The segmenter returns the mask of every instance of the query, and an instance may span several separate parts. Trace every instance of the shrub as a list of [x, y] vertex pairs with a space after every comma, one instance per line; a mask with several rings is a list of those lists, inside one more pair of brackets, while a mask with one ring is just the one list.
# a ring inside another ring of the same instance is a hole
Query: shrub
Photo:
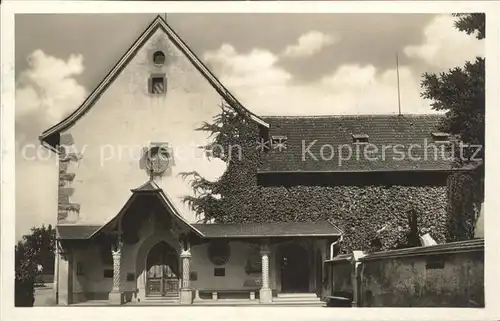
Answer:
[[34, 302], [34, 292], [35, 284], [39, 283], [43, 284], [41, 277], [42, 272], [38, 266], [47, 266], [49, 271], [53, 270], [53, 266], [55, 259], [54, 254], [55, 232], [50, 225], [47, 227], [43, 226], [40, 228], [32, 228], [31, 234], [23, 236], [22, 240], [18, 242], [15, 248], [15, 307], [26, 307], [33, 306]]

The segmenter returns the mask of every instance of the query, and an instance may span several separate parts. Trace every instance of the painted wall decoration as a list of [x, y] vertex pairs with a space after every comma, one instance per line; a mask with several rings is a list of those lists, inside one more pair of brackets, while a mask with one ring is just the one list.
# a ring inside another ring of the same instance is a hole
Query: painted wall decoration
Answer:
[[214, 265], [219, 266], [226, 264], [228, 262], [230, 255], [230, 246], [228, 242], [224, 240], [214, 240], [209, 243], [208, 250], [208, 255], [209, 259]]

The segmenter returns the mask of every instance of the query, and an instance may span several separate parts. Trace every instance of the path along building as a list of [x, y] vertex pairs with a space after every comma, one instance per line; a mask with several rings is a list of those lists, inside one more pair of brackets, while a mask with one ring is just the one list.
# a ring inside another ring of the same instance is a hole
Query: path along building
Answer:
[[[220, 113], [220, 101], [225, 101], [235, 112], [243, 113], [265, 132], [277, 135], [272, 139], [290, 140], [288, 154], [271, 156], [261, 171], [282, 177], [283, 182], [288, 181], [288, 172], [322, 172], [321, 166], [336, 166], [332, 161], [301, 162], [300, 142], [292, 139], [331, 139], [330, 133], [363, 143], [369, 137], [363, 132], [351, 136], [349, 128], [373, 128], [381, 140], [399, 136], [393, 131], [411, 127], [412, 139], [428, 135], [437, 121], [432, 117], [400, 118], [396, 116], [340, 119], [346, 129], [323, 118], [289, 119], [259, 117], [248, 110], [226, 89], [165, 21], [159, 15], [147, 28], [78, 109], [40, 136], [42, 144], [59, 155], [59, 185], [54, 202], [54, 213], [57, 207], [57, 248], [54, 289], [58, 305], [66, 305], [95, 301], [115, 304], [156, 303], [194, 304], [232, 298], [258, 303], [273, 303], [283, 293], [302, 293], [320, 298], [325, 291], [323, 262], [333, 254], [333, 248], [343, 234], [336, 226], [325, 220], [309, 222], [226, 224], [195, 224], [196, 215], [180, 199], [194, 192], [181, 174], [195, 171], [212, 180], [225, 172], [227, 165], [221, 161], [206, 159], [197, 147], [211, 143], [207, 133], [196, 129]], [[443, 182], [442, 171], [449, 168], [449, 163], [420, 162], [421, 169], [428, 170], [428, 174], [416, 173], [421, 178]], [[395, 165], [379, 162], [348, 164], [343, 169], [364, 166], [364, 171], [390, 169]], [[397, 163], [401, 170], [412, 168], [415, 163]]]

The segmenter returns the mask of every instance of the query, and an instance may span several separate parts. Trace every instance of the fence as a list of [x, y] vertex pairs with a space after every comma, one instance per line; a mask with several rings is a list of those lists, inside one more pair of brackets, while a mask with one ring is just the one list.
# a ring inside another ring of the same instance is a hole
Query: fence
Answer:
[[357, 252], [350, 255], [343, 255], [326, 262], [328, 281], [327, 289], [331, 305], [338, 305], [339, 300], [350, 300], [350, 306], [371, 307], [484, 307], [484, 239], [474, 240], [372, 253], [367, 255]]

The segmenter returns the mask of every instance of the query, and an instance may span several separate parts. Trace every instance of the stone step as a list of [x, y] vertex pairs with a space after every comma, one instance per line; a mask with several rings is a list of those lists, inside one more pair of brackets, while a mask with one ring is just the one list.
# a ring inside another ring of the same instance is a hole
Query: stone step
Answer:
[[159, 301], [163, 302], [166, 301], [171, 302], [175, 302], [179, 301], [179, 296], [171, 296], [163, 297], [157, 296], [159, 297], [147, 297], [143, 300], [146, 301], [155, 301], [153, 302]]
[[273, 300], [272, 305], [277, 306], [302, 306], [315, 307], [319, 307], [326, 306], [326, 303], [322, 301], [297, 301], [299, 300], [291, 301]]
[[259, 300], [255, 300], [235, 299], [220, 299], [216, 300], [204, 299], [195, 299], [193, 302], [194, 306], [195, 305], [226, 306], [250, 305], [255, 305], [259, 304]]
[[291, 304], [303, 302], [307, 303], [311, 303], [324, 302], [319, 299], [320, 298], [314, 299], [309, 299], [299, 298], [287, 299], [273, 298], [273, 302], [282, 303], [293, 303]]
[[313, 298], [317, 298], [317, 297], [316, 293], [278, 293], [277, 296], [279, 298], [294, 298], [298, 297], [303, 298], [309, 298], [309, 297]]
[[284, 295], [278, 295], [277, 297], [273, 298], [273, 301], [278, 302], [288, 302], [292, 303], [297, 302], [307, 302], [311, 303], [317, 302], [321, 302], [321, 299], [314, 294], [312, 295], [307, 294], [308, 295], [288, 295], [282, 296]]

